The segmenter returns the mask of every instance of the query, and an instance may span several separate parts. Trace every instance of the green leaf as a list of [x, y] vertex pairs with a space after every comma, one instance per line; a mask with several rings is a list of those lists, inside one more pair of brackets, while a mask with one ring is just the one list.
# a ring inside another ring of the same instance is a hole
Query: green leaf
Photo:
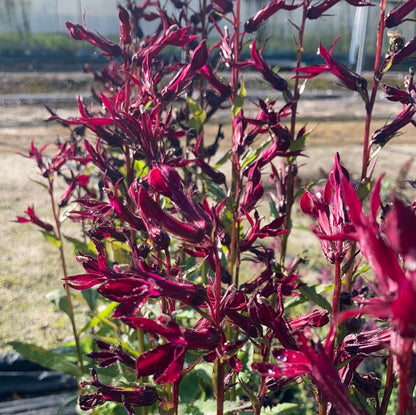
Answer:
[[61, 240], [57, 237], [54, 235], [50, 233], [45, 231], [41, 231], [42, 234], [47, 242], [48, 242], [52, 245], [58, 248], [61, 248], [62, 244]]
[[298, 405], [294, 403], [281, 403], [268, 410], [267, 409], [263, 411], [264, 415], [289, 415], [293, 414], [294, 415], [299, 413], [298, 410]]
[[83, 241], [79, 240], [79, 239], [67, 236], [64, 236], [64, 239], [71, 244], [72, 244], [75, 256], [76, 254], [77, 256], [80, 251], [84, 254], [90, 254], [94, 255], [95, 253], [94, 251], [90, 251], [88, 244]]
[[59, 222], [62, 223], [67, 220], [68, 217], [73, 210], [75, 210], [78, 205], [77, 203], [73, 202], [71, 203], [70, 203], [66, 206], [60, 210]]
[[362, 201], [367, 197], [371, 190], [372, 184], [372, 180], [371, 178], [367, 178], [358, 185], [357, 193], [361, 201]]
[[214, 166], [215, 169], [218, 169], [230, 160], [230, 151], [227, 151], [220, 160], [218, 160]]
[[299, 151], [303, 149], [310, 135], [310, 132], [308, 132], [301, 137], [291, 142], [289, 149], [290, 152]]
[[119, 303], [113, 302], [111, 302], [106, 308], [97, 314], [82, 328], [80, 332], [84, 332], [85, 330], [90, 329], [100, 324], [101, 323], [106, 323], [108, 319], [112, 315], [113, 311], [118, 304]]
[[96, 288], [92, 287], [94, 288], [85, 289], [81, 291], [81, 293], [87, 304], [90, 310], [93, 311], [95, 308], [100, 297], [98, 293]]
[[[190, 404], [180, 404], [178, 413], [182, 414], [203, 415], [217, 415], [217, 401], [213, 399], [209, 400], [198, 400]], [[235, 411], [246, 409], [251, 405], [246, 402], [237, 402], [226, 401], [224, 404], [224, 414], [229, 414]]]
[[312, 286], [312, 287], [304, 285], [300, 285], [298, 289], [302, 296], [300, 297], [293, 297], [285, 303], [285, 308], [301, 304], [307, 301], [310, 301], [323, 308], [330, 312], [332, 311], [332, 307], [328, 301], [319, 293], [325, 292], [327, 287], [322, 285], [317, 287], [318, 286]]
[[295, 200], [299, 198], [305, 193], [306, 193], [306, 189], [305, 188], [302, 188], [298, 189], [294, 196], [294, 198]]
[[201, 397], [201, 389], [200, 380], [197, 372], [191, 371], [190, 373], [184, 376], [180, 384], [179, 397], [180, 395], [180, 401], [184, 403], [191, 403], [195, 401], [199, 397]]
[[139, 177], [143, 177], [147, 174], [149, 169], [145, 160], [135, 160], [134, 163], [134, 171], [137, 172], [136, 178]]
[[243, 157], [241, 163], [241, 169], [245, 169], [248, 165], [254, 161], [255, 161], [258, 156], [270, 142], [271, 141], [271, 137], [269, 137], [263, 141], [259, 146], [254, 149], [252, 147]]
[[213, 197], [215, 201], [220, 202], [224, 200], [226, 198], [226, 194], [222, 188], [218, 185], [207, 179], [204, 183], [208, 194]]
[[31, 178], [31, 181], [37, 184], [43, 188], [47, 191], [49, 190], [47, 185], [44, 183], [39, 181], [33, 180]]
[[64, 291], [60, 289], [56, 289], [46, 294], [46, 298], [55, 305], [57, 309], [69, 315], [69, 312], [68, 303], [65, 291]]
[[359, 268], [353, 276], [353, 279], [357, 278], [358, 276], [367, 272], [370, 270], [370, 266], [368, 264], [364, 264], [363, 266]]
[[240, 92], [236, 97], [234, 101], [234, 103], [232, 111], [233, 116], [236, 117], [239, 113], [244, 103], [244, 100], [246, 96], [246, 91], [243, 80], [241, 83], [241, 87]]
[[280, 214], [277, 209], [275, 200], [272, 198], [271, 197], [269, 201], [269, 205], [270, 213], [272, 218], [277, 218], [281, 215]]
[[259, 404], [258, 398], [257, 397], [255, 393], [249, 385], [244, 382], [241, 378], [238, 378], [240, 386], [241, 386], [244, 391], [247, 395], [250, 401], [253, 408], [258, 406]]
[[201, 129], [206, 119], [206, 113], [198, 103], [190, 98], [187, 98], [187, 102], [190, 110], [193, 116], [193, 117], [190, 121], [189, 126], [200, 132]]
[[121, 264], [125, 264], [130, 262], [131, 258], [128, 245], [124, 243], [118, 241], [114, 241], [111, 246], [112, 246], [114, 261], [117, 263]]
[[125, 415], [126, 411], [124, 407], [121, 403], [111, 402], [105, 402], [104, 404], [99, 406], [99, 409], [94, 409], [94, 413], [96, 413], [100, 415]]
[[280, 66], [276, 65], [274, 67], [273, 65], [273, 69], [272, 67], [273, 72], [277, 74], [280, 70], [281, 69]]
[[182, 275], [182, 279], [183, 278], [186, 280], [190, 280], [194, 274], [198, 273], [198, 272], [203, 266], [205, 262], [205, 258], [204, 260], [185, 270], [184, 271]]
[[78, 377], [82, 376], [82, 370], [76, 365], [66, 360], [65, 357], [60, 354], [40, 347], [32, 344], [14, 341], [15, 342], [7, 342], [15, 350], [27, 359], [44, 367], [49, 369], [66, 373], [77, 378]]

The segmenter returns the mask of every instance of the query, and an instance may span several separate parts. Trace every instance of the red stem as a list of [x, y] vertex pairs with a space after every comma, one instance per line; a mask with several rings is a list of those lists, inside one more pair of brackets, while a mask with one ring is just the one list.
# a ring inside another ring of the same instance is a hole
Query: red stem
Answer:
[[[296, 161], [291, 161], [288, 166], [288, 171], [286, 181], [286, 213], [284, 226], [286, 230], [290, 230], [292, 221], [291, 217], [292, 207], [294, 203], [294, 187], [295, 178], [292, 166]], [[303, 12], [301, 24], [299, 28], [299, 38], [297, 44], [298, 48], [297, 53], [297, 61], [296, 66], [297, 70], [301, 66], [303, 53], [303, 40], [306, 22], [306, 17], [307, 9], [309, 5], [309, 1], [305, 1], [303, 7]], [[291, 136], [293, 140], [296, 135], [297, 106], [300, 94], [299, 93], [299, 78], [295, 77], [294, 92], [291, 114]], [[286, 257], [286, 256], [289, 233], [282, 235], [280, 262], [283, 267]]]
[[[49, 178], [49, 192], [51, 204], [52, 211], [55, 223], [56, 232], [56, 236], [60, 243], [59, 248], [60, 258], [63, 275], [66, 278], [68, 275], [65, 256], [64, 251], [63, 240], [61, 230], [61, 223], [59, 219], [59, 215], [57, 211], [55, 201], [53, 195], [53, 181]], [[66, 297], [68, 308], [68, 314], [71, 324], [78, 359], [78, 363], [81, 370], [84, 375], [85, 372], [85, 368], [83, 364], [81, 348], [78, 334], [75, 320], [71, 293], [70, 288], [68, 284], [64, 284]]]
[[409, 415], [414, 413], [413, 410], [414, 408], [412, 394], [412, 389], [410, 386], [410, 374], [412, 355], [413, 339], [412, 338], [408, 339], [403, 339], [403, 346], [400, 351], [402, 355], [398, 357], [399, 361], [400, 370], [399, 371], [399, 384], [398, 388], [399, 392], [399, 404], [398, 415]]
[[380, 414], [378, 415], [386, 415], [387, 413], [388, 405], [393, 388], [394, 384], [394, 379], [395, 377], [393, 371], [393, 359], [391, 355], [390, 354], [387, 361], [386, 378], [383, 396], [381, 405]]
[[362, 180], [366, 178], [369, 163], [370, 149], [369, 142], [370, 144], [370, 129], [372, 117], [372, 114], [376, 98], [378, 89], [380, 73], [379, 74], [383, 43], [383, 39], [385, 28], [385, 14], [386, 0], [380, 0], [380, 17], [377, 35], [376, 52], [375, 56], [373, 81], [370, 99], [366, 106], [366, 115], [363, 148], [362, 170], [361, 177]]
[[[341, 289], [341, 278], [342, 280], [341, 261], [339, 255], [336, 255], [335, 258], [335, 265], [334, 263], [335, 270], [334, 291], [333, 295], [332, 308], [332, 313], [334, 317], [336, 314], [339, 310], [339, 301]], [[338, 242], [338, 249], [341, 250], [342, 248], [342, 242]]]
[[[213, 237], [214, 252], [215, 270], [215, 320], [214, 322], [217, 329], [220, 330], [221, 328], [221, 277], [222, 271], [221, 266], [221, 262], [219, 258], [216, 246], [216, 241]], [[221, 350], [219, 345], [217, 354], [217, 358], [215, 363], [216, 367], [217, 376], [216, 383], [217, 391], [216, 395], [217, 403], [217, 415], [223, 415], [224, 395], [224, 369], [223, 364], [221, 360]]]

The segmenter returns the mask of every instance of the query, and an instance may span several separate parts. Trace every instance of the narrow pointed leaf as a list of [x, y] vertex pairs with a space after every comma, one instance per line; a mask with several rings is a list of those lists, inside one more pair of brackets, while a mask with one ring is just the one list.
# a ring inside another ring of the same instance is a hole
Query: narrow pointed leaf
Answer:
[[41, 231], [42, 234], [47, 242], [48, 242], [52, 245], [58, 248], [60, 248], [62, 243], [61, 242], [57, 237], [50, 233], [45, 231]]
[[246, 97], [246, 90], [243, 82], [242, 81], [240, 92], [235, 98], [233, 108], [232, 110], [233, 116], [237, 116], [241, 109], [243, 105], [245, 97]]
[[60, 354], [40, 347], [32, 344], [31, 344], [16, 341], [7, 343], [14, 348], [14, 349], [28, 360], [31, 361], [51, 370], [60, 371], [76, 377], [82, 376], [82, 371], [78, 366], [68, 361]]

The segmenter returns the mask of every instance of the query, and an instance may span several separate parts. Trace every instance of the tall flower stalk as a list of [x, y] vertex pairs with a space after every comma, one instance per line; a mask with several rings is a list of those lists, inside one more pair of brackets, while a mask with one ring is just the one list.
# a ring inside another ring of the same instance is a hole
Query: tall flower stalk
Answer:
[[[91, 42], [111, 62], [100, 71], [90, 70], [101, 89], [93, 89], [93, 103], [78, 100], [79, 116], [63, 119], [53, 113], [52, 120], [90, 130], [94, 138], [83, 138], [79, 152], [67, 155], [53, 164], [77, 162], [98, 181], [97, 194], [68, 192], [64, 200], [77, 203], [69, 217], [84, 223], [96, 252], [80, 252], [77, 258], [84, 271], [63, 278], [67, 289], [96, 290], [111, 317], [114, 333], [96, 334], [96, 346], [89, 355], [95, 366], [120, 370], [108, 385], [103, 373], [92, 368], [91, 379], [83, 381], [82, 409], [95, 411], [112, 401], [122, 405], [132, 415], [140, 406], [143, 413], [177, 414], [194, 411], [193, 401], [206, 399], [217, 414], [250, 410], [259, 415], [265, 406], [285, 405], [285, 390], [302, 383], [319, 413], [386, 413], [397, 373], [400, 415], [410, 406], [415, 374], [407, 369], [413, 359], [414, 317], [404, 312], [401, 303], [416, 304], [416, 297], [411, 283], [414, 271], [414, 245], [405, 228], [414, 229], [415, 212], [394, 198], [389, 209], [380, 203], [380, 180], [372, 192], [369, 215], [363, 214], [363, 194], [357, 193], [338, 153], [323, 189], [297, 189], [297, 157], [306, 152], [307, 127], [298, 125], [297, 113], [301, 92], [301, 80], [329, 72], [337, 77], [346, 88], [361, 95], [366, 113], [362, 179], [367, 180], [371, 149], [385, 145], [403, 125], [414, 124], [415, 92], [412, 73], [406, 81], [406, 92], [383, 84], [380, 77], [393, 65], [406, 59], [416, 47], [413, 41], [377, 60], [372, 89], [369, 95], [366, 80], [333, 57], [338, 37], [331, 48], [318, 44], [323, 64], [302, 66], [307, 20], [319, 18], [339, 1], [326, 0], [320, 2], [275, 0], [268, 2], [242, 25], [241, 0], [200, 1], [198, 11], [191, 2], [172, 0], [170, 12], [157, 1], [116, 5], [120, 21], [120, 44], [106, 40], [81, 25], [66, 23], [74, 40]], [[276, 12], [302, 10], [297, 30], [293, 86], [266, 61], [264, 49], [256, 33]], [[331, 288], [305, 282], [298, 252], [289, 263], [288, 243], [298, 194], [301, 211], [315, 221], [312, 230], [319, 240], [323, 256], [330, 265]], [[392, 123], [369, 135], [377, 88], [382, 86], [390, 100], [402, 102], [405, 108]], [[253, 102], [257, 115], [248, 116], [243, 69], [255, 70], [276, 94], [276, 99], [258, 99]], [[380, 403], [381, 380], [360, 366], [365, 357], [378, 361], [388, 355], [387, 378]], [[222, 125], [212, 135], [207, 127], [219, 110], [230, 110], [231, 138], [224, 151]], [[381, 21], [402, 21], [410, 12], [408, 6], [386, 14], [381, 1]], [[367, 284], [357, 270], [359, 260], [368, 263], [374, 275], [374, 284]], [[28, 210], [29, 220], [49, 232], [53, 227]], [[142, 28], [150, 21], [156, 24], [154, 33], [145, 36]], [[271, 213], [261, 216], [263, 202], [270, 196]], [[379, 25], [377, 52], [379, 56], [385, 25]], [[231, 177], [220, 171], [227, 160], [231, 160]], [[71, 184], [83, 188], [84, 180], [72, 174]], [[368, 1], [350, 0], [351, 6], [369, 7]], [[252, 275], [243, 274], [243, 262], [251, 263]], [[47, 170], [37, 152], [32, 152], [43, 172]], [[217, 33], [214, 43], [208, 37], [213, 30]], [[360, 324], [369, 315], [368, 327]], [[382, 209], [383, 223], [377, 220]], [[57, 228], [58, 212], [53, 211]]]
[[[54, 246], [58, 247], [63, 278], [67, 278], [68, 274], [64, 248], [64, 240], [61, 229], [62, 225], [60, 218], [61, 208], [66, 206], [71, 195], [80, 183], [85, 186], [88, 181], [88, 176], [82, 176], [74, 177], [73, 173], [65, 192], [57, 204], [54, 184], [57, 175], [61, 174], [61, 170], [66, 162], [74, 155], [75, 147], [75, 143], [68, 146], [66, 144], [58, 145], [58, 151], [53, 157], [51, 162], [48, 162], [46, 157], [43, 153], [46, 147], [39, 150], [32, 141], [31, 149], [27, 157], [33, 158], [37, 163], [40, 172], [47, 182], [46, 186], [50, 201], [50, 206], [53, 218], [54, 225], [44, 222], [34, 214], [34, 207], [29, 207], [26, 213], [28, 217], [17, 216], [17, 222], [24, 223], [30, 222], [42, 229], [42, 232], [47, 240], [50, 240]], [[75, 313], [72, 300], [72, 294], [69, 286], [65, 286], [65, 294], [67, 306], [67, 314], [69, 318], [73, 335], [78, 362], [81, 372], [85, 373], [83, 361], [83, 355], [75, 319]]]
[[366, 116], [362, 154], [363, 156], [361, 176], [362, 181], [367, 179], [367, 174], [370, 158], [370, 134], [372, 115], [377, 94], [382, 75], [383, 75], [380, 70], [381, 66], [381, 61], [383, 46], [383, 42], [385, 31], [385, 18], [386, 0], [380, 0], [380, 15], [377, 33], [376, 48], [374, 66], [374, 72], [370, 96], [370, 98], [366, 106]]

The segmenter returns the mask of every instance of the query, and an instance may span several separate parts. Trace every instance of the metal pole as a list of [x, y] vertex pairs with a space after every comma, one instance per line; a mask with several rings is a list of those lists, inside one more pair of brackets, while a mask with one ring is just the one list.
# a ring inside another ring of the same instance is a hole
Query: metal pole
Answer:
[[[354, 23], [353, 22], [352, 35], [350, 44], [349, 57], [349, 62], [352, 66], [352, 64], [356, 63], [356, 71], [359, 75], [362, 70], [365, 47], [366, 30], [368, 19], [368, 7], [358, 7], [355, 12]], [[358, 51], [358, 57], [357, 54], [357, 49]]]
[[77, 8], [78, 20], [81, 24], [82, 20], [82, 9], [81, 0], [77, 0]]
[[59, 13], [58, 4], [58, 0], [55, 0], [55, 32], [58, 33], [59, 31]]
[[363, 62], [365, 47], [365, 43], [366, 31], [368, 20], [368, 7], [361, 7], [358, 9], [362, 9], [362, 21], [360, 27], [359, 51], [358, 55], [356, 71], [359, 74], [361, 74], [363, 67]]

